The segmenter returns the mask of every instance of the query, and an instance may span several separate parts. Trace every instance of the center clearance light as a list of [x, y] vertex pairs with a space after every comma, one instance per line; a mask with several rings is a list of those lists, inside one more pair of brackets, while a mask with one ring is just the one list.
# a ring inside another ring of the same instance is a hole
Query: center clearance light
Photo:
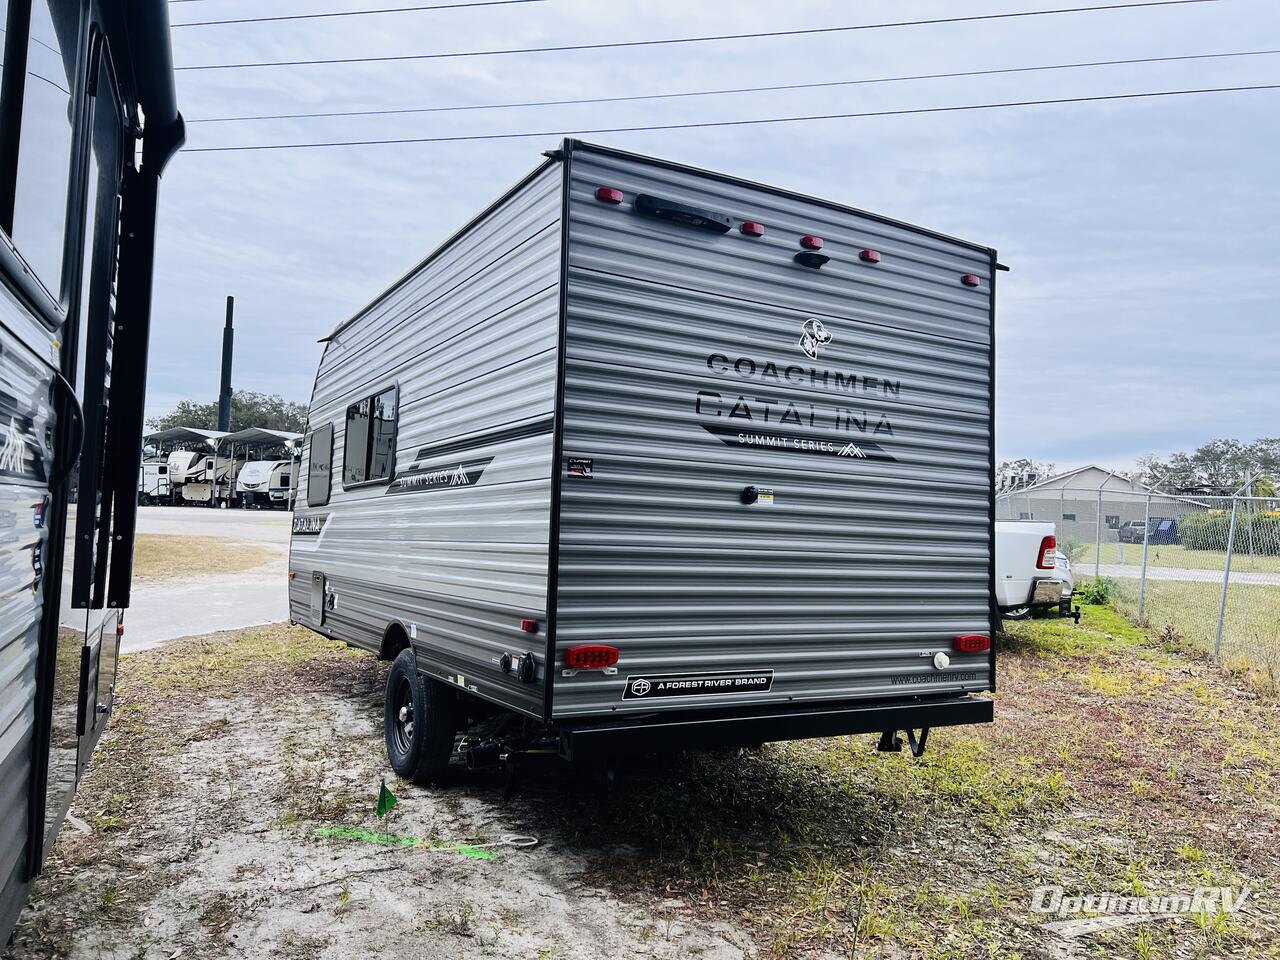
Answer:
[[623, 195], [621, 191], [611, 187], [601, 186], [596, 189], [595, 194], [596, 199], [605, 202], [616, 204], [620, 204], [623, 200]]
[[764, 235], [765, 229], [761, 224], [751, 221], [744, 221], [739, 228], [740, 232], [745, 235], [758, 237]]
[[800, 245], [806, 249], [815, 250], [823, 248], [823, 242], [822, 238], [810, 235], [804, 235], [800, 241]]
[[599, 644], [588, 644], [572, 647], [565, 651], [564, 658], [564, 667], [571, 669], [602, 669], [616, 665], [620, 656], [618, 648]]
[[881, 254], [875, 250], [867, 249], [862, 249], [859, 254], [859, 258], [864, 262], [875, 264], [881, 262]]

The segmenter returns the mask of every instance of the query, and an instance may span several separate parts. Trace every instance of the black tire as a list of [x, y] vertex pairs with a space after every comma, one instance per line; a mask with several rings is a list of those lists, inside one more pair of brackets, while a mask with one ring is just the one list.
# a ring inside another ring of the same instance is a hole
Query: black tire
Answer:
[[413, 649], [404, 649], [393, 661], [387, 677], [384, 718], [385, 743], [391, 766], [398, 775], [419, 784], [439, 784], [444, 782], [453, 751], [457, 720], [456, 699], [453, 691], [441, 682], [424, 677], [419, 673]]

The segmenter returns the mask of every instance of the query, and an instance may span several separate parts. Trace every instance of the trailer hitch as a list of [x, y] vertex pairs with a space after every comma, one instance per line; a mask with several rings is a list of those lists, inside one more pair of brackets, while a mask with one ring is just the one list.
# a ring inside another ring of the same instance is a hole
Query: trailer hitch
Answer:
[[[913, 757], [921, 757], [925, 751], [927, 739], [930, 728], [925, 727], [921, 729], [918, 740], [913, 729], [904, 730]], [[877, 752], [901, 752], [903, 745], [902, 739], [898, 736], [896, 731], [883, 731], [877, 746]]]

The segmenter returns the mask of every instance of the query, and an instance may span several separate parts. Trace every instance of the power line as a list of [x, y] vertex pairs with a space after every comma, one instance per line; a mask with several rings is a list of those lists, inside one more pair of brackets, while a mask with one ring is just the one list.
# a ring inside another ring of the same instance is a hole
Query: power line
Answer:
[[682, 123], [599, 128], [570, 131], [566, 130], [458, 136], [248, 145], [184, 149], [184, 154], [360, 146], [480, 141], [618, 133], [753, 125], [962, 112], [966, 111], [1126, 100], [1249, 91], [1280, 90], [1278, 83], [1256, 85], [1172, 90], [1109, 95], [903, 109], [865, 112]]
[[[468, 2], [413, 6], [351, 11], [330, 12], [190, 22], [172, 24], [172, 28], [287, 21], [415, 12], [450, 9], [499, 6], [515, 4], [548, 2], [546, 0], [472, 0]], [[170, 0], [170, 2], [181, 2], [181, 0]]]
[[493, 104], [473, 104], [407, 108], [220, 117], [187, 119], [187, 124], [249, 121], [376, 116], [465, 111], [644, 101], [735, 94], [824, 88], [925, 80], [959, 78], [1098, 67], [1275, 55], [1280, 54], [1280, 49], [1109, 60], [902, 76], [704, 90], [657, 94], [512, 102]]
[[966, 16], [750, 33], [534, 47], [419, 54], [195, 65], [176, 67], [178, 71], [232, 69], [313, 65], [413, 61], [622, 48], [826, 34], [916, 26], [999, 20], [1076, 13], [1221, 2], [1221, 0], [1141, 0], [1143, 2], [1059, 8], [1055, 9]]

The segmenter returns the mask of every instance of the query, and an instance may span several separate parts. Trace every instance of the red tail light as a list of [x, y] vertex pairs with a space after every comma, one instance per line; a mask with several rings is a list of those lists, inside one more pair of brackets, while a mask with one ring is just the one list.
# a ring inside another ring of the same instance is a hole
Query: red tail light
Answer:
[[528, 618], [523, 618], [520, 622], [520, 628], [522, 632], [533, 634], [537, 632], [539, 625], [538, 619]]
[[988, 636], [976, 634], [964, 634], [956, 636], [953, 640], [953, 647], [956, 651], [966, 653], [980, 653], [988, 651], [991, 646], [991, 640]]
[[1056, 560], [1055, 555], [1057, 548], [1056, 536], [1050, 535], [1043, 538], [1040, 545], [1037, 565], [1038, 569], [1051, 570], [1056, 568]]
[[623, 200], [623, 195], [621, 191], [611, 187], [601, 186], [596, 189], [595, 194], [596, 199], [602, 201], [616, 204], [620, 204]]
[[610, 646], [593, 644], [572, 647], [565, 651], [564, 658], [564, 667], [572, 669], [601, 669], [616, 665], [619, 659], [619, 649]]
[[800, 245], [807, 249], [816, 250], [823, 248], [823, 242], [822, 238], [810, 235], [806, 235], [801, 238]]
[[764, 226], [758, 223], [750, 221], [744, 221], [739, 228], [741, 233], [748, 236], [763, 236], [765, 232]]

